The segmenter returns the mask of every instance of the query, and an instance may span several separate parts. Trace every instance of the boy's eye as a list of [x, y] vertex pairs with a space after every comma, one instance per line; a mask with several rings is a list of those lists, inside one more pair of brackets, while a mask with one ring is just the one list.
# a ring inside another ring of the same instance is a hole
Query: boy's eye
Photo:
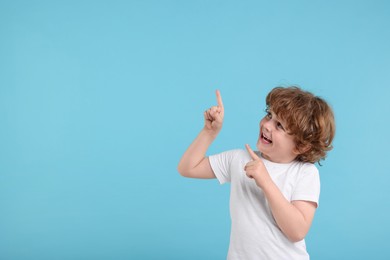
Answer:
[[277, 128], [284, 130], [284, 129], [283, 125], [279, 122], [277, 122]]

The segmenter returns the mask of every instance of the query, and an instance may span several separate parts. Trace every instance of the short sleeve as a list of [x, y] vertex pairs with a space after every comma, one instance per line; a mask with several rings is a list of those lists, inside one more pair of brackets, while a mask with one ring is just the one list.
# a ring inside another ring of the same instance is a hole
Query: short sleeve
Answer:
[[230, 150], [232, 151], [228, 151], [213, 155], [209, 156], [209, 161], [212, 169], [216, 177], [220, 183], [221, 184], [232, 181], [231, 180], [231, 164], [237, 152], [237, 150]]
[[294, 190], [292, 196], [291, 200], [300, 200], [309, 201], [317, 203], [317, 208], [319, 204], [320, 186], [320, 179], [318, 169], [313, 165], [308, 164], [305, 168], [298, 180]]

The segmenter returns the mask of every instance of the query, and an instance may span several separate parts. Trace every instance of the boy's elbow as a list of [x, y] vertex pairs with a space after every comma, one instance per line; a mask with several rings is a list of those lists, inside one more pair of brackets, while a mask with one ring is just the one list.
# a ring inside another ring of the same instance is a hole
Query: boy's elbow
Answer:
[[300, 241], [304, 239], [306, 235], [306, 233], [302, 232], [303, 233], [297, 232], [295, 234], [291, 234], [288, 236], [287, 237], [291, 242], [295, 243]]
[[293, 237], [289, 238], [290, 241], [294, 243], [298, 242], [304, 239], [306, 237], [302, 236], [295, 236], [297, 237]]
[[193, 170], [188, 169], [184, 169], [180, 167], [178, 167], [177, 170], [182, 177], [191, 178], [195, 178], [196, 175]]
[[177, 168], [178, 173], [182, 176], [184, 177], [188, 177], [189, 175], [188, 176], [188, 171], [187, 171], [179, 164]]
[[182, 168], [180, 167], [180, 163], [177, 167], [177, 172], [182, 176], [183, 176], [183, 172], [184, 173]]

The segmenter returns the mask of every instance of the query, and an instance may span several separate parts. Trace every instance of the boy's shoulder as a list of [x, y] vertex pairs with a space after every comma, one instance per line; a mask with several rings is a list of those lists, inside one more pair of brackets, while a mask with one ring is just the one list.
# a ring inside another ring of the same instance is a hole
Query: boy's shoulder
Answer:
[[249, 161], [251, 160], [251, 158], [249, 154], [246, 150], [237, 148], [236, 149], [232, 149], [224, 151], [214, 155], [215, 156], [221, 156], [228, 159], [232, 160]]
[[248, 151], [244, 150], [245, 149], [235, 148], [237, 149], [232, 149], [225, 152], [227, 152], [231, 153], [234, 157], [241, 158], [246, 158], [251, 159], [250, 155], [249, 155]]
[[296, 164], [298, 167], [297, 171], [301, 177], [303, 177], [309, 175], [319, 175], [319, 171], [315, 164], [306, 162], [302, 162], [296, 161]]

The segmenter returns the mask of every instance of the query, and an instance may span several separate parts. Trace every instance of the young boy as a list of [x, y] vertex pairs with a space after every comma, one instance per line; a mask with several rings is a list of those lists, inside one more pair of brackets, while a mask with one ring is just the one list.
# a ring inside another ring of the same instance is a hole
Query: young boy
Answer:
[[332, 149], [332, 142], [335, 132], [334, 116], [332, 110], [324, 100], [296, 87], [276, 87], [267, 95], [266, 102], [267, 107], [265, 117], [261, 120], [256, 153], [246, 144], [246, 150], [232, 150], [208, 157], [205, 156], [207, 150], [222, 128], [224, 113], [224, 108], [220, 91], [216, 92], [218, 105], [212, 107], [204, 112], [205, 125], [197, 137], [185, 152], [178, 165], [178, 170], [184, 177], [199, 178], [217, 178], [221, 184], [231, 182], [230, 209], [232, 224], [228, 259], [246, 260], [253, 259], [309, 259], [304, 239], [310, 228], [318, 204], [320, 189], [320, 181], [318, 171], [314, 164], [325, 158], [326, 152]]

